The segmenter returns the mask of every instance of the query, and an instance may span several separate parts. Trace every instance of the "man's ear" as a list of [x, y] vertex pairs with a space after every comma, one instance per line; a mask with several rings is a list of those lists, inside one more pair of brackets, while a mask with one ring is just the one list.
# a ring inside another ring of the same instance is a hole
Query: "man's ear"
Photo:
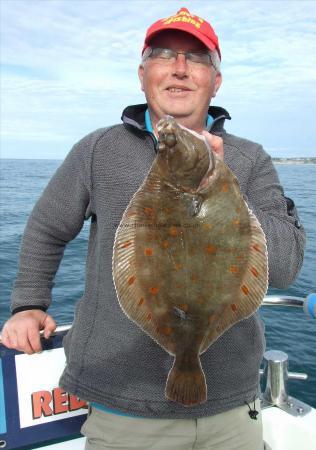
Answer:
[[144, 66], [141, 64], [140, 63], [138, 70], [138, 75], [141, 85], [141, 90], [144, 91], [144, 86], [143, 82], [144, 76]]
[[216, 72], [215, 78], [215, 82], [214, 89], [212, 95], [212, 97], [215, 97], [222, 83], [222, 76], [220, 72]]

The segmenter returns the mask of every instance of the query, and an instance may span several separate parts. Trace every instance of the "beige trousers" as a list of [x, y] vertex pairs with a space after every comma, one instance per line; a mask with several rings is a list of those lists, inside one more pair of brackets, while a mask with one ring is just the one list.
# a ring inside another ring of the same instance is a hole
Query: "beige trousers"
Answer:
[[256, 400], [256, 408], [259, 413], [256, 420], [251, 419], [248, 414], [249, 410], [247, 405], [241, 406], [220, 414], [210, 417], [194, 419], [146, 419], [121, 416], [108, 413], [92, 408], [88, 417], [81, 430], [82, 434], [87, 437], [85, 450], [99, 450], [103, 449], [128, 450], [216, 450], [263, 450], [264, 446], [262, 434], [262, 424], [260, 406], [260, 402]]

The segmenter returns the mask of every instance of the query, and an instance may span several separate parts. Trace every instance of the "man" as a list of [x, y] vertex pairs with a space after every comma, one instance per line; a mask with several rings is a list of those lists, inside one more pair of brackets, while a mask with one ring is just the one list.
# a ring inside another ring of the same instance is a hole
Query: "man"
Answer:
[[[85, 219], [92, 218], [87, 261], [85, 292], [76, 309], [73, 326], [63, 341], [68, 364], [61, 378], [61, 387], [90, 402], [90, 414], [81, 431], [88, 437], [86, 449], [218, 449], [258, 450], [263, 448], [261, 417], [258, 396], [258, 374], [264, 348], [263, 326], [257, 314], [240, 322], [224, 333], [201, 357], [208, 385], [208, 401], [195, 407], [185, 407], [165, 399], [164, 394], [165, 381], [173, 359], [128, 319], [119, 307], [113, 284], [111, 266], [114, 235], [125, 208], [147, 174], [155, 156], [156, 130], [157, 121], [166, 114], [174, 116], [180, 124], [205, 135], [213, 149], [235, 173], [247, 202], [258, 218], [266, 234], [269, 256], [270, 283], [277, 287], [285, 287], [293, 281], [302, 263], [305, 238], [294, 207], [284, 196], [270, 158], [258, 144], [227, 134], [223, 127], [224, 121], [230, 117], [223, 108], [208, 106], [221, 84], [219, 43], [212, 26], [183, 7], [176, 15], [156, 22], [147, 31], [139, 73], [142, 88], [148, 104], [127, 107], [122, 114], [123, 124], [95, 131], [76, 144], [49, 184], [33, 210], [24, 234], [18, 278], [12, 296], [12, 317], [3, 328], [4, 345], [30, 353], [40, 351], [39, 329], [44, 329], [45, 338], [51, 334], [57, 324], [46, 312], [49, 306], [52, 283], [66, 244], [78, 234]], [[213, 134], [204, 131], [213, 123]]]

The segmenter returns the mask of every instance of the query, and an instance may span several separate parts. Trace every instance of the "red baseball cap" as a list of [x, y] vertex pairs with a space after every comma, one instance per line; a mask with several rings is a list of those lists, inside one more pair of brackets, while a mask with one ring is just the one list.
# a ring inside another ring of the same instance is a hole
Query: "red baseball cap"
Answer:
[[210, 24], [203, 19], [190, 13], [187, 8], [181, 8], [175, 15], [162, 19], [158, 20], [148, 28], [146, 35], [142, 55], [148, 46], [150, 46], [150, 42], [153, 37], [161, 31], [171, 29], [180, 30], [189, 33], [194, 36], [204, 44], [211, 51], [217, 50], [219, 56], [221, 59], [221, 54], [219, 46], [218, 38]]

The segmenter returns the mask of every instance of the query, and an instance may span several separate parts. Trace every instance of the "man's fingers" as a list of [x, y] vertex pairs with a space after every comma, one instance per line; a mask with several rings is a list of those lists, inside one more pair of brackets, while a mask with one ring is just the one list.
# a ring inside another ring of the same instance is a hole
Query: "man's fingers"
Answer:
[[57, 326], [56, 322], [54, 320], [51, 316], [47, 315], [44, 321], [44, 325], [43, 323], [44, 329], [44, 336], [47, 340], [49, 338], [52, 333], [53, 333]]
[[11, 348], [16, 348], [18, 344], [17, 333], [14, 331], [13, 331], [9, 334], [8, 332], [9, 341], [10, 339]]
[[20, 351], [30, 354], [42, 351], [42, 347], [40, 337], [40, 330], [44, 330], [44, 335], [47, 339], [56, 328], [56, 323], [52, 317], [40, 310], [31, 310], [29, 311], [24, 311], [14, 314], [5, 324], [2, 331], [2, 343], [9, 348], [13, 348]]
[[6, 329], [3, 329], [1, 336], [1, 340], [3, 345], [10, 349], [14, 347], [11, 341], [9, 334]]
[[33, 351], [33, 352], [37, 353], [42, 351], [42, 346], [40, 340], [40, 335], [39, 330], [33, 329], [35, 328], [31, 328], [29, 329], [28, 330], [28, 341]]
[[28, 354], [33, 354], [34, 352], [30, 344], [28, 337], [27, 329], [22, 329], [17, 336], [17, 344], [18, 344], [16, 348], [20, 351], [24, 352]]
[[224, 158], [224, 147], [223, 140], [220, 136], [214, 135], [204, 130], [203, 129], [202, 134], [205, 137], [213, 152], [216, 153], [219, 158], [223, 160]]
[[4, 328], [1, 335], [2, 343], [8, 348], [12, 349], [17, 348], [18, 345], [17, 336], [16, 332], [13, 330], [8, 330], [5, 328]]
[[35, 328], [29, 328], [31, 329], [20, 330], [18, 336], [16, 330], [11, 330], [10, 333], [5, 329], [3, 330], [2, 335], [2, 343], [8, 348], [12, 348], [31, 354], [36, 353], [42, 351], [42, 346], [41, 346], [39, 330]]

